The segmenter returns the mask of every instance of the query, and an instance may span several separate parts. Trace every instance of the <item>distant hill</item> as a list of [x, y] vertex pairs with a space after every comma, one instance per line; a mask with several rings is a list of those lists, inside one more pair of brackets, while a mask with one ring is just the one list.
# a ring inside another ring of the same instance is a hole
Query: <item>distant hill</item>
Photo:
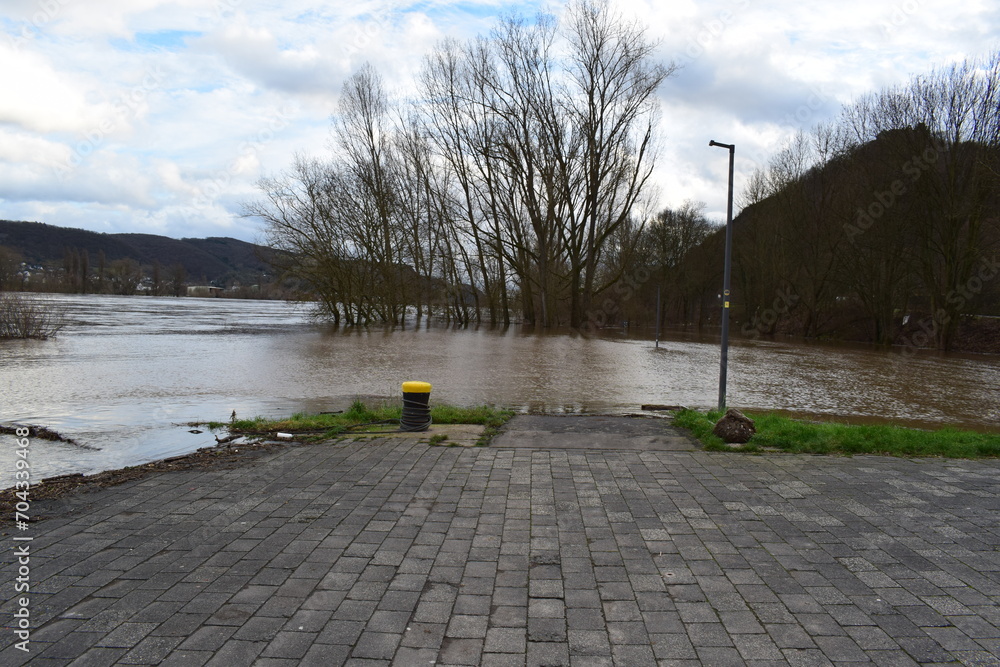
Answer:
[[263, 275], [273, 272], [265, 260], [273, 251], [265, 247], [231, 238], [176, 239], [158, 235], [134, 233], [116, 234], [101, 233], [34, 222], [8, 221], [0, 220], [0, 245], [16, 250], [29, 264], [60, 265], [68, 249], [88, 252], [90, 265], [96, 268], [98, 255], [102, 250], [108, 262], [120, 259], [132, 259], [144, 266], [151, 266], [157, 261], [165, 268], [180, 264], [186, 271], [189, 283], [204, 282], [222, 285], [235, 280], [245, 284], [258, 283]]

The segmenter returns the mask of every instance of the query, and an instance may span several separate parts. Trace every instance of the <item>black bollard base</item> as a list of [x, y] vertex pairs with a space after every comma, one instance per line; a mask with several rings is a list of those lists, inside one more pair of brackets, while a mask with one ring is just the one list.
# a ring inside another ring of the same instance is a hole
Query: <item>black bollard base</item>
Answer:
[[411, 381], [402, 383], [403, 399], [402, 416], [400, 422], [400, 430], [408, 432], [419, 432], [427, 430], [431, 424], [429, 397], [431, 389], [431, 383]]

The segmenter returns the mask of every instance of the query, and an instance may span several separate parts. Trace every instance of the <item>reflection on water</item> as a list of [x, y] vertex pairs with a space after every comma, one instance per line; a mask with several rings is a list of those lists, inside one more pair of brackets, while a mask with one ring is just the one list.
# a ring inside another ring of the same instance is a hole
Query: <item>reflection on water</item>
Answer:
[[[355, 395], [398, 396], [401, 381], [417, 378], [434, 384], [432, 400], [467, 405], [490, 403], [524, 410], [633, 412], [643, 403], [681, 404], [701, 408], [713, 407], [717, 399], [719, 351], [715, 339], [679, 335], [654, 349], [652, 341], [615, 332], [598, 338], [565, 332], [539, 334], [522, 330], [455, 330], [440, 326], [335, 330], [310, 323], [307, 307], [282, 302], [99, 296], [52, 296], [67, 308], [70, 325], [56, 340], [0, 342], [1, 422], [42, 423], [100, 451], [41, 441], [31, 443], [35, 477], [121, 467], [215, 444], [211, 433], [190, 434], [183, 424], [194, 420], [226, 420], [234, 409], [241, 417], [341, 408]], [[861, 347], [736, 341], [730, 351], [729, 404], [748, 409], [781, 409], [803, 414], [996, 428], [1000, 422], [996, 388], [1000, 375], [1000, 358], [964, 355], [922, 355], [914, 357]], [[13, 463], [10, 457], [0, 470], [0, 489], [10, 485]]]

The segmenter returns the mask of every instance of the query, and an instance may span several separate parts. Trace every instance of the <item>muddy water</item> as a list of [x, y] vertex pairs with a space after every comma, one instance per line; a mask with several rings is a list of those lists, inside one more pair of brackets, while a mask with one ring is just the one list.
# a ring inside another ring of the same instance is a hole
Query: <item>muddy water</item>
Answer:
[[[467, 405], [490, 403], [525, 410], [572, 412], [625, 412], [651, 402], [706, 408], [716, 405], [719, 355], [716, 339], [678, 336], [655, 349], [650, 338], [614, 331], [597, 338], [564, 332], [541, 334], [521, 330], [455, 330], [441, 326], [333, 330], [311, 323], [307, 307], [275, 302], [100, 296], [52, 296], [65, 309], [69, 325], [55, 341], [0, 341], [0, 421], [42, 424], [74, 438], [81, 446], [34, 441], [31, 452], [36, 477], [120, 467], [189, 451], [215, 443], [211, 433], [190, 433], [183, 423], [199, 420], [226, 421], [234, 410], [240, 417], [343, 408], [356, 395], [398, 396], [400, 381], [418, 379], [433, 383], [432, 400]], [[750, 409], [780, 409], [800, 414], [993, 429], [1000, 429], [1000, 357], [948, 355], [910, 356], [860, 347], [736, 341], [730, 352], [729, 404]], [[13, 457], [2, 455], [0, 488], [11, 485]]]

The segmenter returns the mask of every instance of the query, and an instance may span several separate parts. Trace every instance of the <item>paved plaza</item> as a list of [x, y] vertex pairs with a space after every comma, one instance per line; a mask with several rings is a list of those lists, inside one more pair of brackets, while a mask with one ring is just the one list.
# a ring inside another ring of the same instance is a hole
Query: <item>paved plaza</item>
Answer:
[[544, 433], [534, 426], [518, 439], [510, 432], [485, 448], [431, 446], [417, 436], [315, 445], [288, 445], [234, 467], [158, 473], [123, 485], [36, 504], [61, 515], [30, 526], [30, 654], [17, 650], [12, 626], [16, 603], [13, 535], [4, 535], [1, 665], [381, 665], [555, 666], [921, 664], [1000, 665], [1000, 461], [707, 453], [679, 442], [676, 431], [619, 447], [610, 431], [599, 449], [567, 447], [569, 429], [562, 429], [559, 447], [546, 447]]

